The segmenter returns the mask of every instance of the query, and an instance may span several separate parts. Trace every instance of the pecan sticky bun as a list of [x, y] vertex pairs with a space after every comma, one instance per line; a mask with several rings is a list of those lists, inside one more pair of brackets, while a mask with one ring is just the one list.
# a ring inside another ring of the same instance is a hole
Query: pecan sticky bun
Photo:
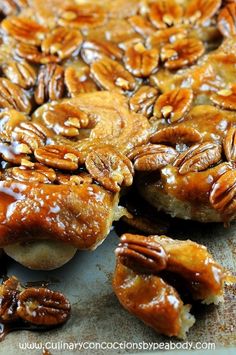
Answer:
[[230, 281], [230, 275], [218, 264], [214, 260], [205, 247], [189, 240], [184, 241], [174, 240], [165, 236], [153, 236], [145, 237], [140, 235], [124, 234], [121, 238], [120, 243], [115, 252], [117, 257], [117, 262], [113, 279], [113, 288], [122, 306], [156, 331], [169, 336], [176, 336], [180, 338], [184, 338], [188, 330], [195, 323], [195, 317], [189, 313], [192, 304], [185, 304], [181, 297], [183, 293], [188, 296], [188, 301], [199, 301], [205, 304], [213, 303], [217, 304], [223, 300], [224, 284], [226, 281]]

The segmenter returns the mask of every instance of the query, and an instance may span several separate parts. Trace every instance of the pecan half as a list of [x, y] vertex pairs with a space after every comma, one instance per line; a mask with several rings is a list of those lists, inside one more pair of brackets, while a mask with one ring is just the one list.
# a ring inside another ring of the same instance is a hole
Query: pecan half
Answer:
[[231, 127], [227, 132], [225, 137], [223, 141], [223, 145], [224, 151], [226, 157], [229, 162], [236, 162], [236, 129], [235, 127]]
[[141, 36], [145, 37], [149, 36], [155, 32], [155, 28], [152, 25], [146, 18], [139, 15], [136, 15], [129, 18], [128, 21], [135, 31], [141, 35]]
[[32, 106], [27, 94], [21, 87], [13, 83], [9, 80], [5, 78], [0, 78], [0, 108], [12, 108], [17, 110], [21, 112], [29, 113], [31, 110]]
[[120, 238], [120, 242], [118, 246], [115, 251], [115, 254], [118, 256], [121, 263], [131, 269], [143, 273], [156, 273], [166, 269], [168, 257], [163, 247], [159, 243], [155, 241], [154, 237], [147, 237], [139, 235], [125, 234]]
[[63, 294], [44, 288], [28, 288], [19, 294], [18, 299], [17, 313], [19, 317], [28, 322], [36, 325], [53, 326], [61, 324], [67, 321], [69, 317], [70, 313], [70, 305], [69, 301], [65, 298]]
[[136, 91], [130, 99], [129, 102], [130, 109], [135, 112], [145, 115], [146, 117], [150, 117], [153, 111], [153, 106], [156, 100], [158, 94], [158, 90], [156, 88], [149, 86], [145, 85], [140, 87], [140, 89]]
[[136, 148], [128, 154], [129, 159], [134, 160], [134, 166], [135, 170], [144, 171], [153, 171], [158, 170], [162, 168], [175, 160], [178, 155], [175, 149], [164, 145], [145, 145]]
[[124, 155], [115, 150], [113, 147], [107, 146], [99, 147], [88, 154], [85, 163], [86, 168], [93, 178], [99, 182], [103, 186], [108, 190], [115, 192], [120, 191], [120, 186], [128, 186], [132, 185], [133, 179], [133, 168], [132, 164], [128, 158]]
[[[47, 167], [42, 164], [38, 163], [33, 163], [29, 162], [29, 164], [24, 164], [24, 160], [22, 165], [20, 167], [15, 167], [7, 171], [8, 176], [16, 180], [30, 182], [34, 182], [47, 184], [51, 183], [55, 181], [57, 177], [55, 171], [52, 169]], [[22, 164], [22, 160], [21, 163]]]
[[201, 144], [197, 144], [193, 146], [181, 154], [179, 156], [175, 161], [173, 165], [179, 168], [179, 174], [186, 174], [190, 172], [194, 172], [201, 171], [206, 169], [212, 165], [220, 161], [221, 157], [221, 146], [210, 142], [206, 142]]
[[83, 58], [84, 62], [88, 64], [92, 64], [94, 61], [102, 59], [105, 56], [110, 58], [114, 60], [121, 60], [122, 56], [122, 50], [115, 44], [111, 42], [95, 39], [97, 40], [88, 40], [84, 42], [81, 51], [81, 57]]
[[165, 44], [169, 43], [173, 43], [178, 39], [182, 39], [186, 37], [188, 33], [187, 28], [183, 27], [172, 27], [157, 31], [148, 37], [147, 42], [146, 40], [147, 47], [155, 48], [159, 48], [159, 49]]
[[47, 55], [51, 54], [52, 55], [56, 55], [62, 60], [71, 56], [74, 52], [79, 50], [81, 46], [83, 38], [79, 30], [77, 29], [73, 29], [62, 27], [58, 27], [48, 34], [42, 43], [41, 47], [43, 52]]
[[161, 58], [164, 63], [164, 66], [169, 69], [178, 69], [193, 63], [199, 58], [201, 57], [205, 50], [203, 43], [199, 40], [195, 38], [182, 38], [184, 39], [179, 39], [172, 44], [167, 44], [162, 47], [161, 54]]
[[23, 144], [20, 144], [16, 142], [11, 143], [10, 145], [6, 143], [0, 143], [0, 156], [6, 161], [20, 166], [22, 159], [28, 160], [30, 159], [28, 155], [28, 154], [32, 153], [30, 149], [27, 145]]
[[218, 28], [222, 34], [223, 35], [227, 37], [231, 36], [236, 34], [236, 3], [231, 3], [226, 6], [219, 12], [218, 21]]
[[166, 28], [170, 26], [172, 26], [178, 23], [182, 20], [183, 12], [183, 8], [174, 0], [160, 0], [157, 2], [155, 2], [150, 5], [149, 17], [152, 23], [156, 28], [161, 29]]
[[81, 160], [81, 153], [80, 153], [76, 150], [68, 146], [50, 145], [49, 145], [42, 148], [39, 148], [34, 151], [34, 155], [37, 160], [42, 163], [50, 167], [57, 168], [63, 170], [77, 170], [79, 166], [81, 163], [80, 158]]
[[12, 83], [16, 84], [25, 89], [27, 89], [35, 85], [36, 79], [36, 70], [30, 64], [25, 61], [18, 62], [16, 61], [10, 61], [6, 63], [8, 64], [3, 65], [2, 70], [5, 75]]
[[2, 29], [9, 35], [22, 42], [29, 44], [35, 45], [39, 45], [44, 37], [47, 30], [44, 26], [41, 25], [34, 21], [34, 20], [22, 17], [12, 16], [3, 20], [1, 24]]
[[161, 129], [155, 133], [150, 137], [150, 142], [153, 143], [164, 143], [172, 145], [183, 144], [190, 144], [200, 142], [202, 139], [201, 134], [195, 129], [191, 127], [180, 125], [182, 126], [172, 126]]
[[11, 135], [11, 139], [14, 141], [21, 142], [19, 143], [24, 143], [29, 146], [32, 151], [35, 149], [45, 145], [50, 135], [47, 128], [42, 125], [38, 123], [28, 122], [22, 122], [14, 128]]
[[198, 24], [202, 25], [213, 17], [221, 6], [221, 0], [201, 0], [195, 1], [197, 0], [191, 0], [187, 5], [186, 10], [184, 16], [188, 22], [189, 21], [192, 24]]
[[159, 58], [159, 51], [156, 49], [146, 49], [143, 45], [142, 43], [137, 43], [136, 45], [127, 49], [125, 53], [124, 59], [124, 63], [127, 70], [132, 74], [137, 77], [139, 77], [143, 78], [147, 77], [156, 71], [158, 66]]
[[67, 27], [80, 28], [84, 29], [94, 27], [100, 26], [105, 23], [106, 19], [106, 14], [101, 6], [96, 5], [92, 4], [85, 4], [80, 3], [79, 5], [71, 5], [65, 6], [64, 5], [58, 20], [59, 25]]
[[115, 89], [121, 92], [126, 91], [132, 91], [135, 87], [135, 80], [131, 74], [126, 70], [125, 70], [123, 66], [117, 62], [111, 59], [107, 58], [102, 59], [95, 62], [91, 66], [91, 74], [99, 86], [107, 90], [111, 90]]
[[230, 218], [236, 214], [236, 169], [227, 171], [213, 184], [209, 199], [210, 199], [210, 202], [214, 208], [225, 216]]
[[225, 109], [232, 110], [236, 110], [236, 84], [232, 84], [230, 88], [231, 89], [224, 89], [212, 94], [210, 97], [210, 100], [215, 104]]
[[93, 80], [89, 77], [90, 71], [90, 69], [86, 67], [79, 69], [72, 67], [68, 67], [65, 71], [65, 83], [71, 97], [75, 97], [81, 93], [85, 93], [97, 91], [98, 89], [96, 85]]
[[36, 63], [44, 64], [51, 63], [56, 63], [60, 61], [60, 58], [57, 56], [49, 54], [49, 55], [46, 54], [41, 52], [40, 48], [37, 47], [37, 46], [25, 43], [21, 43], [17, 44], [16, 49], [15, 51], [16, 55], [29, 61], [29, 62]]
[[64, 68], [56, 64], [52, 63], [41, 67], [39, 71], [38, 77], [38, 81], [36, 89], [34, 95], [36, 103], [40, 105], [50, 100], [57, 100], [63, 97], [64, 91]]
[[164, 118], [170, 121], [170, 122], [174, 122], [178, 121], [184, 117], [190, 109], [193, 99], [193, 92], [191, 89], [179, 88], [167, 92], [159, 96], [154, 106], [154, 110], [153, 115], [158, 118]]
[[2, 323], [12, 322], [18, 319], [19, 317], [16, 311], [17, 307], [18, 295], [20, 291], [20, 286], [19, 282], [16, 277], [12, 276], [12, 277], [3, 282], [3, 283], [0, 287], [0, 319]]

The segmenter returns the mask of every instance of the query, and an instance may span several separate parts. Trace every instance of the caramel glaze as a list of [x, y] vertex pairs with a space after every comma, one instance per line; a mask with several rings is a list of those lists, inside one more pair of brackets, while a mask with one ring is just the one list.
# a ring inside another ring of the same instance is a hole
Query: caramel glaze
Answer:
[[175, 289], [171, 286], [167, 284], [160, 278], [158, 276], [150, 275], [137, 274], [122, 264], [118, 260], [113, 281], [113, 288], [119, 300], [125, 309], [134, 314], [143, 321], [143, 322], [152, 327], [158, 332], [171, 336], [177, 336], [180, 332], [181, 326], [180, 315], [183, 305], [183, 303]]
[[91, 185], [85, 184], [79, 186], [61, 185], [54, 185], [23, 183], [12, 180], [13, 181], [0, 181], [0, 248], [13, 243], [41, 239], [53, 239], [68, 243], [80, 249], [86, 249], [93, 248], [103, 240], [108, 232], [112, 222], [113, 212], [117, 202], [117, 195], [113, 194], [94, 184]]

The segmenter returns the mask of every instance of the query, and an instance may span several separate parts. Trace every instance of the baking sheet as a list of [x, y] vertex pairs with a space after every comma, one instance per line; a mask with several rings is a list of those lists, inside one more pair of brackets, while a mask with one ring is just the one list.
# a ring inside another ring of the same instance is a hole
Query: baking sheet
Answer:
[[[157, 334], [134, 317], [121, 308], [118, 301], [112, 291], [111, 282], [115, 262], [114, 250], [118, 242], [118, 237], [113, 229], [105, 242], [94, 252], [78, 252], [75, 258], [69, 263], [60, 269], [49, 272], [43, 272], [31, 271], [12, 261], [9, 266], [8, 275], [14, 274], [23, 281], [47, 280], [52, 283], [51, 287], [61, 291], [70, 299], [72, 306], [72, 315], [69, 321], [61, 328], [42, 333], [25, 331], [20, 331], [9, 334], [4, 341], [0, 343], [0, 353], [12, 355], [19, 354], [42, 354], [42, 350], [19, 350], [19, 342], [56, 342], [60, 341], [69, 342], [121, 342], [125, 341], [130, 342], [175, 342], [173, 338], [169, 339]], [[231, 346], [236, 346], [236, 311], [235, 286], [226, 288], [225, 303], [217, 307], [215, 306], [203, 307], [195, 313], [197, 319], [195, 324], [188, 334], [187, 341], [196, 342], [214, 342], [218, 348]], [[226, 229], [221, 225], [214, 224], [202, 225], [196, 223], [183, 221], [174, 223], [170, 230], [169, 235], [181, 239], [190, 238], [207, 246], [217, 260], [230, 270], [235, 272], [236, 240], [236, 224]], [[116, 351], [82, 350], [82, 354], [107, 354], [128, 352], [123, 350]], [[80, 353], [77, 351], [61, 351], [51, 350], [52, 354], [65, 354]]]

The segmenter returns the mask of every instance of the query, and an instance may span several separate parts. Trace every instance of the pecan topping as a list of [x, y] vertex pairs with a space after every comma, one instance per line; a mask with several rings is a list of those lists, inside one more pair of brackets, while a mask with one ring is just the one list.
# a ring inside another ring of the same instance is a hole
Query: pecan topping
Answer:
[[59, 183], [60, 184], [65, 185], [63, 184], [70, 185], [75, 185], [88, 184], [92, 184], [93, 180], [90, 174], [83, 172], [79, 173], [81, 174], [75, 175], [57, 174], [57, 180]]
[[70, 313], [70, 305], [69, 301], [65, 298], [63, 294], [44, 288], [28, 288], [19, 294], [18, 299], [17, 313], [23, 320], [36, 325], [52, 326], [61, 324], [67, 321], [69, 317]]
[[35, 85], [36, 79], [36, 70], [28, 63], [24, 61], [19, 62], [15, 61], [10, 61], [2, 67], [3, 71], [5, 75], [12, 83], [16, 84], [25, 89], [27, 89]]
[[160, 0], [157, 2], [155, 2], [151, 4], [150, 8], [149, 17], [154, 26], [159, 29], [168, 28], [166, 27], [172, 26], [177, 23], [181, 21], [183, 14], [183, 8], [174, 0]]
[[129, 72], [125, 70], [123, 66], [117, 62], [112, 60], [108, 58], [104, 58], [95, 62], [91, 66], [91, 74], [98, 84], [98, 85], [107, 90], [111, 90], [115, 89], [119, 91], [133, 90], [135, 87], [135, 80]]
[[79, 136], [80, 129], [85, 128], [91, 128], [92, 126], [91, 122], [87, 114], [79, 109], [76, 105], [72, 105], [63, 101], [62, 103], [57, 103], [53, 105], [47, 110], [43, 113], [42, 118], [45, 124], [48, 128], [53, 130], [56, 134], [60, 134], [66, 137], [74, 137]]
[[236, 162], [236, 129], [235, 127], [231, 127], [227, 132], [225, 137], [223, 143], [224, 152], [226, 157], [229, 162]]
[[178, 154], [175, 149], [164, 145], [146, 145], [135, 148], [128, 156], [134, 162], [134, 166], [135, 170], [146, 171], [153, 171], [158, 170], [162, 168], [175, 160]]
[[205, 50], [202, 41], [194, 38], [183, 38], [185, 39], [180, 39], [176, 41], [172, 44], [167, 44], [162, 48], [161, 53], [161, 58], [164, 63], [164, 66], [169, 69], [178, 69], [193, 63], [200, 57], [201, 57]]
[[19, 43], [16, 47], [16, 55], [29, 61], [29, 62], [43, 64], [52, 63], [56, 63], [60, 61], [60, 59], [58, 56], [52, 55], [51, 54], [47, 55], [46, 54], [41, 52], [39, 48], [37, 46], [25, 43]]
[[181, 125], [181, 126], [172, 126], [161, 129], [155, 133], [151, 136], [150, 141], [152, 143], [164, 143], [173, 145], [182, 144], [190, 144], [199, 142], [202, 138], [200, 133], [195, 129], [191, 127]]
[[15, 165], [21, 164], [22, 159], [24, 159], [26, 160], [30, 158], [26, 155], [28, 154], [32, 153], [31, 152], [30, 148], [27, 145], [23, 144], [19, 144], [16, 142], [14, 142], [10, 145], [6, 143], [0, 143], [0, 156], [6, 161], [10, 163], [17, 164]]
[[221, 107], [225, 109], [234, 110], [236, 110], [236, 84], [232, 84], [234, 85], [231, 85], [230, 89], [224, 89], [212, 94], [210, 98], [212, 102]]
[[144, 37], [150, 36], [155, 30], [155, 29], [149, 21], [145, 18], [139, 15], [135, 15], [137, 16], [130, 17], [128, 20], [128, 21], [135, 31]]
[[148, 117], [150, 117], [152, 113], [153, 109], [153, 106], [156, 100], [158, 94], [158, 90], [156, 88], [149, 86], [142, 86], [139, 90], [138, 89], [130, 99], [129, 102], [130, 109], [135, 112], [142, 114]]
[[75, 51], [79, 49], [82, 43], [82, 36], [79, 30], [62, 27], [58, 27], [48, 34], [42, 43], [41, 47], [43, 52], [47, 55], [51, 54], [52, 55], [56, 55], [62, 60], [71, 56]]
[[9, 80], [5, 78], [0, 78], [0, 108], [12, 108], [22, 112], [29, 113], [31, 110], [31, 104], [27, 94], [26, 93], [23, 89]]
[[133, 179], [133, 168], [132, 164], [128, 158], [114, 149], [113, 147], [105, 146], [103, 147], [99, 147], [88, 154], [85, 163], [87, 169], [91, 176], [107, 189], [113, 192], [117, 192], [120, 190], [120, 186], [128, 186], [132, 185]]
[[185, 13], [185, 17], [190, 23], [195, 24], [195, 23], [201, 25], [203, 24], [212, 18], [216, 13], [220, 7], [221, 5], [221, 0], [201, 0], [195, 1], [197, 0], [191, 0], [187, 6]]
[[17, 307], [18, 293], [19, 295], [20, 290], [20, 286], [19, 282], [16, 277], [12, 276], [12, 277], [3, 282], [3, 283], [0, 287], [0, 320], [5, 323], [14, 321], [18, 319], [18, 316], [16, 311]]
[[175, 160], [174, 165], [179, 168], [179, 174], [185, 174], [189, 172], [194, 172], [201, 171], [206, 169], [212, 165], [220, 161], [221, 157], [221, 147], [220, 145], [208, 142], [206, 142], [201, 144], [197, 144], [193, 146], [184, 152]]
[[63, 170], [77, 170], [79, 166], [81, 163], [80, 158], [81, 160], [81, 153], [80, 153], [76, 150], [68, 146], [50, 145], [49, 145], [42, 148], [39, 148], [34, 151], [35, 158], [40, 162], [50, 167], [51, 167]]
[[12, 132], [11, 139], [18, 142], [24, 143], [30, 147], [32, 151], [35, 149], [45, 145], [50, 135], [46, 127], [38, 123], [28, 122], [22, 122], [14, 128]]
[[48, 184], [54, 182], [56, 179], [56, 174], [54, 170], [43, 165], [39, 163], [36, 163], [24, 164], [24, 160], [23, 160], [20, 167], [15, 167], [7, 171], [8, 176], [12, 177], [12, 178], [20, 181], [33, 182]]
[[212, 189], [210, 193], [210, 202], [214, 208], [225, 216], [229, 217], [233, 217], [236, 212], [236, 170], [228, 170], [213, 184]]
[[88, 28], [95, 27], [102, 25], [106, 20], [106, 15], [102, 7], [96, 5], [90, 4], [81, 4], [81, 2], [78, 6], [74, 5], [64, 6], [61, 14], [58, 20], [58, 23], [63, 26], [67, 27], [80, 28], [84, 29]]
[[220, 31], [224, 36], [228, 37], [236, 34], [236, 3], [230, 3], [221, 10], [218, 17], [218, 27]]
[[142, 43], [138, 43], [133, 47], [128, 48], [126, 52], [125, 51], [124, 63], [127, 70], [132, 74], [137, 77], [143, 77], [143, 78], [147, 77], [156, 71], [158, 66], [159, 58], [159, 51], [156, 49], [146, 49], [143, 45]]
[[65, 71], [65, 82], [67, 89], [72, 97], [74, 97], [80, 94], [80, 93], [84, 93], [97, 91], [97, 86], [89, 76], [90, 72], [90, 69], [86, 67], [81, 69], [79, 69], [72, 67], [67, 67]]
[[48, 64], [40, 68], [38, 76], [38, 81], [36, 89], [34, 95], [36, 103], [40, 105], [49, 100], [56, 100], [62, 98], [64, 93], [64, 71], [63, 67], [53, 63], [54, 64]]
[[105, 56], [110, 58], [114, 60], [120, 60], [122, 57], [122, 52], [120, 48], [115, 44], [111, 42], [95, 39], [97, 40], [88, 40], [84, 42], [81, 51], [81, 55], [86, 64], [92, 64], [94, 61], [102, 59]]
[[22, 42], [24, 42], [28, 44], [36, 45], [40, 45], [41, 42], [44, 37], [46, 32], [46, 28], [31, 19], [20, 17], [13, 16], [7, 18], [2, 21], [1, 26], [4, 31], [9, 35]]
[[163, 117], [171, 122], [176, 122], [183, 118], [189, 110], [191, 106], [193, 99], [193, 93], [191, 89], [178, 88], [180, 89], [175, 89], [167, 92], [161, 95], [157, 100], [154, 106], [154, 115], [158, 118], [163, 118]]
[[186, 28], [184, 27], [172, 27], [157, 31], [148, 37], [147, 42], [146, 42], [148, 47], [160, 48], [165, 44], [169, 43], [173, 43], [178, 39], [182, 39], [186, 37], [188, 32]]
[[147, 237], [139, 235], [125, 234], [120, 238], [120, 242], [115, 252], [118, 257], [121, 263], [129, 268], [142, 273], [156, 273], [166, 269], [168, 257], [163, 247], [159, 243], [155, 241], [154, 237]]

